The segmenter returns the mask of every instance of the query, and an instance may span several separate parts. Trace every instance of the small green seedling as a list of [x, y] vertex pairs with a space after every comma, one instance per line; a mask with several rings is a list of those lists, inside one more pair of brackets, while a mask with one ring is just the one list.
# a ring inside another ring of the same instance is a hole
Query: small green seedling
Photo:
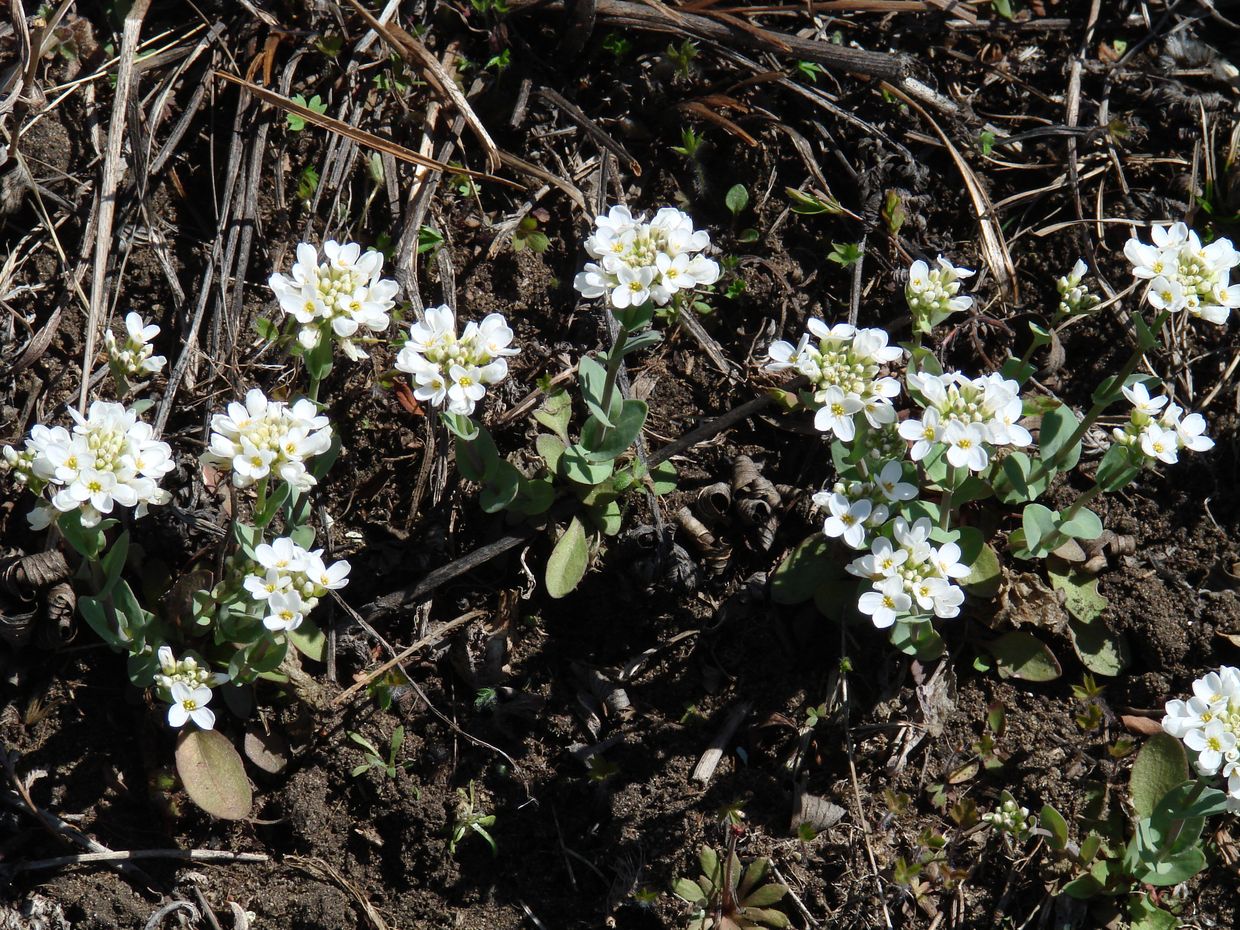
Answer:
[[[315, 95], [308, 100], [299, 94], [292, 98], [293, 102], [318, 114], [326, 113], [327, 107], [319, 95]], [[301, 132], [306, 127], [306, 121], [301, 115], [294, 113], [286, 113], [286, 120], [287, 128], [293, 132]]]
[[371, 770], [376, 770], [394, 779], [402, 768], [407, 767], [408, 763], [398, 763], [397, 758], [405, 737], [404, 726], [398, 725], [390, 735], [387, 757], [385, 758], [377, 747], [358, 732], [348, 731], [349, 738], [364, 750], [364, 762], [354, 767], [351, 772], [352, 777], [357, 777]]
[[760, 930], [764, 928], [786, 928], [792, 926], [786, 913], [772, 907], [787, 894], [787, 887], [778, 883], [763, 883], [770, 865], [768, 858], [759, 858], [744, 869], [734, 851], [735, 832], [726, 857], [721, 858], [711, 847], [703, 846], [699, 854], [701, 873], [697, 879], [681, 878], [673, 882], [673, 893], [695, 908], [688, 925], [688, 930]]
[[471, 780], [466, 788], [457, 788], [458, 801], [452, 826], [449, 847], [450, 854], [455, 855], [458, 845], [472, 832], [483, 838], [490, 847], [493, 855], [498, 855], [497, 843], [488, 831], [496, 823], [496, 815], [483, 813], [479, 808], [476, 796], [475, 783]]

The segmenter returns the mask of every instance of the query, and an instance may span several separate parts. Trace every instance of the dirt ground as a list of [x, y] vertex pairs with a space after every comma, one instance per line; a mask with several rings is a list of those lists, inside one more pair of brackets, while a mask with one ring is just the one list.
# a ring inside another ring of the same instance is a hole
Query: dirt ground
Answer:
[[[235, 928], [234, 901], [257, 928], [667, 928], [687, 926], [689, 908], [669, 893], [706, 843], [720, 849], [738, 823], [742, 859], [768, 855], [793, 894], [783, 906], [795, 928], [1121, 927], [1106, 910], [1054, 894], [1043, 847], [1014, 851], [971, 824], [1007, 790], [1023, 805], [1081, 815], [1089, 784], [1126, 785], [1128, 718], [1156, 712], [1206, 670], [1240, 660], [1240, 436], [1236, 322], [1227, 328], [1184, 330], [1149, 365], [1209, 420], [1216, 449], [1142, 478], [1098, 507], [1107, 528], [1135, 543], [1099, 576], [1108, 626], [1126, 637], [1129, 666], [1094, 698], [1100, 718], [1081, 724], [1083, 668], [1066, 636], [1043, 631], [1064, 672], [1044, 685], [1000, 679], [982, 658], [1001, 605], [971, 596], [960, 619], [943, 624], [949, 658], [924, 666], [895, 651], [880, 632], [770, 599], [768, 576], [818, 524], [789, 496], [770, 545], [739, 524], [729, 529], [730, 558], [711, 561], [681, 536], [671, 560], [654, 558], [649, 535], [749, 454], [776, 486], [818, 489], [833, 475], [829, 450], [804, 419], [767, 409], [675, 457], [681, 489], [657, 504], [631, 500], [624, 528], [572, 596], [551, 601], [537, 583], [551, 544], [544, 531], [361, 630], [342, 609], [320, 620], [335, 627], [332, 663], [307, 667], [334, 694], [398, 649], [471, 609], [481, 617], [412, 659], [387, 711], [367, 696], [314, 708], [265, 683], [249, 720], [220, 714], [224, 734], [278, 733], [287, 763], [274, 775], [253, 766], [254, 817], [231, 824], [200, 813], [170, 779], [174, 739], [156, 702], [128, 685], [124, 663], [84, 628], [59, 648], [0, 649], [0, 734], [36, 804], [112, 850], [207, 849], [266, 854], [265, 863], [138, 862], [145, 879], [94, 865], [8, 874], [5, 867], [73, 852], [15, 803], [0, 809], [0, 927], [213, 926], [182, 908], [149, 925], [160, 906], [179, 899]], [[304, 237], [397, 246], [403, 229], [434, 226], [445, 241], [399, 271], [409, 304], [453, 303], [469, 319], [504, 312], [522, 349], [486, 415], [504, 453], [529, 445], [532, 421], [503, 414], [607, 338], [601, 317], [571, 289], [596, 203], [622, 200], [643, 211], [678, 202], [735, 258], [699, 327], [731, 366], [722, 372], [688, 327], [668, 327], [664, 344], [630, 360], [631, 389], [652, 406], [644, 442], [655, 450], [776, 383], [760, 366], [770, 340], [797, 337], [807, 317], [847, 318], [855, 274], [825, 258], [835, 242], [864, 242], [858, 321], [908, 335], [902, 275], [911, 259], [942, 254], [977, 270], [975, 309], [935, 334], [941, 359], [968, 372], [991, 370], [1020, 342], [1021, 318], [1054, 309], [1054, 280], [1083, 255], [1111, 294], [1126, 287], [1128, 222], [1175, 219], [1234, 236], [1240, 177], [1227, 151], [1238, 125], [1240, 31], [1201, 2], [1016, 2], [1014, 21], [981, 2], [954, 17], [935, 2], [791, 4], [712, 18], [900, 57], [929, 94], [921, 98], [844, 68], [798, 69], [798, 54], [732, 40], [703, 40], [683, 68], [678, 4], [642, 5], [659, 29], [619, 21], [605, 3], [511, 4], [462, 3], [400, 3], [397, 20], [460, 70], [474, 110], [499, 147], [535, 169], [497, 168], [518, 187], [438, 175], [387, 159], [376, 182], [370, 150], [312, 125], [294, 133], [281, 112], [211, 75], [216, 68], [327, 104], [327, 114], [406, 147], [484, 171], [483, 147], [421, 73], [402, 64], [347, 3], [153, 3], [128, 132], [106, 288], [108, 307], [138, 309], [164, 327], [157, 346], [173, 363], [194, 345], [163, 434], [180, 454], [174, 505], [134, 525], [144, 579], [174, 578], [202, 560], [227, 516], [196, 465], [210, 412], [248, 386], [289, 387], [294, 374], [254, 336], [254, 318], [277, 314], [266, 280]], [[0, 163], [0, 307], [0, 440], [13, 443], [79, 393], [98, 206], [123, 4], [74, 3], [34, 73], [38, 89], [7, 116], [24, 160]], [[323, 394], [345, 448], [318, 501], [331, 516], [330, 551], [354, 565], [345, 600], [356, 611], [515, 529], [482, 511], [447, 459], [448, 437], [390, 388], [393, 353], [381, 346], [370, 363], [337, 365]], [[1037, 389], [1079, 408], [1130, 351], [1119, 311], [1065, 330], [1062, 360], [1040, 359]], [[1211, 866], [1174, 903], [1187, 927], [1231, 927], [1240, 921], [1233, 842], [1225, 823], [1210, 839]], [[1006, 289], [985, 253], [971, 183], [993, 206], [1016, 276]], [[402, 772], [351, 774], [362, 758], [351, 731], [382, 745], [403, 724]], [[473, 833], [449, 850], [461, 790], [473, 787], [498, 851]], [[6, 484], [0, 538], [12, 550], [42, 547]], [[848, 214], [792, 213], [785, 187], [834, 195]], [[533, 214], [550, 247], [514, 251], [511, 231]], [[992, 768], [977, 750], [996, 707], [1004, 711]], [[722, 734], [723, 757], [706, 783], [692, 776], [704, 752]], [[798, 830], [816, 804], [840, 808], [813, 836]], [[750, 205], [733, 218], [724, 195], [736, 183], [749, 189]], [[19, 36], [0, 30], [0, 63], [19, 60]], [[695, 158], [675, 152], [689, 127], [705, 138]], [[605, 154], [583, 121], [599, 127], [628, 157]], [[1051, 492], [1061, 502], [1086, 485], [1078, 475]], [[932, 859], [913, 882], [899, 880], [904, 864]]]

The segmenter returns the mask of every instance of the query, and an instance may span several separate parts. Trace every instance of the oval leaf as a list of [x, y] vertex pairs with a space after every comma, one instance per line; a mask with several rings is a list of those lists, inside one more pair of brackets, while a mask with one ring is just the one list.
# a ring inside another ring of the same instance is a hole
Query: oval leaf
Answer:
[[585, 573], [589, 559], [589, 543], [584, 526], [578, 518], [574, 517], [565, 532], [556, 543], [546, 566], [545, 577], [548, 594], [553, 598], [562, 598], [577, 587]]
[[989, 644], [988, 648], [995, 657], [999, 674], [1004, 678], [1015, 678], [1028, 681], [1043, 682], [1054, 680], [1061, 675], [1062, 669], [1054, 655], [1042, 641], [1028, 633], [1016, 631], [1005, 634]]
[[205, 812], [220, 819], [239, 820], [249, 816], [253, 800], [252, 792], [241, 757], [226, 737], [214, 730], [187, 730], [179, 735], [175, 756], [177, 772], [190, 799]]
[[1181, 741], [1165, 733], [1158, 733], [1151, 737], [1139, 751], [1130, 778], [1130, 791], [1134, 809], [1139, 817], [1146, 818], [1152, 815], [1158, 802], [1171, 790], [1188, 779], [1189, 771], [1186, 753]]

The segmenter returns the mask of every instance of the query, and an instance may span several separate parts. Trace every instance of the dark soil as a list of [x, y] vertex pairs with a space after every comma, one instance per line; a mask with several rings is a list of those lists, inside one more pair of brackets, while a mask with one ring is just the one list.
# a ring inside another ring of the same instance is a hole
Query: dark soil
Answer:
[[[1240, 659], [1240, 444], [1235, 325], [1194, 330], [1151, 365], [1209, 419], [1217, 448], [1141, 480], [1099, 506], [1107, 528], [1136, 541], [1101, 577], [1108, 626], [1126, 636], [1132, 658], [1122, 677], [1100, 680], [1101, 723], [1081, 726], [1083, 669], [1066, 637], [1045, 633], [1065, 672], [1045, 685], [1000, 679], [982, 660], [997, 606], [975, 597], [945, 629], [951, 659], [927, 668], [894, 651], [879, 632], [769, 601], [765, 578], [816, 526], [790, 505], [770, 549], [735, 527], [732, 557], [718, 572], [687, 542], [677, 575], [638, 544], [633, 529], [657, 522], [647, 500], [632, 501], [622, 534], [570, 597], [550, 601], [537, 583], [550, 546], [546, 533], [438, 589], [425, 604], [376, 621], [377, 632], [400, 649], [441, 622], [477, 608], [486, 616], [407, 666], [437, 714], [403, 684], [387, 712], [366, 697], [317, 710], [266, 684], [248, 722], [221, 713], [220, 729], [239, 743], [246, 728], [286, 735], [292, 761], [276, 776], [254, 769], [254, 819], [230, 824], [202, 815], [169, 780], [174, 740], [153, 700], [126, 685], [125, 663], [82, 630], [67, 648], [0, 652], [5, 679], [0, 733], [36, 803], [113, 850], [179, 847], [267, 853], [268, 864], [140, 864], [150, 883], [94, 866], [19, 874], [3, 892], [15, 907], [50, 900], [74, 929], [142, 926], [164, 901], [204, 899], [228, 927], [230, 901], [256, 914], [255, 928], [378, 927], [369, 907], [391, 928], [653, 928], [685, 926], [689, 910], [667, 890], [740, 823], [742, 859], [768, 855], [800, 903], [785, 902], [794, 927], [966, 927], [1105, 926], [1108, 909], [1053, 895], [1051, 856], [1040, 846], [1017, 853], [970, 825], [1007, 790], [1024, 806], [1082, 816], [1088, 784], [1126, 785], [1125, 716], [1156, 711], [1204, 671]], [[621, 198], [642, 211], [679, 201], [738, 264], [721, 283], [745, 282], [700, 322], [741, 375], [726, 377], [683, 327], [630, 365], [633, 390], [652, 405], [645, 443], [654, 450], [774, 383], [759, 369], [766, 344], [799, 333], [807, 316], [847, 317], [854, 275], [825, 258], [834, 242], [866, 242], [859, 320], [906, 336], [901, 274], [911, 259], [943, 254], [978, 270], [976, 311], [946, 327], [937, 346], [946, 363], [979, 372], [1024, 346], [1016, 316], [1053, 309], [1054, 281], [1082, 254], [1114, 291], [1127, 285], [1126, 223], [1178, 217], [1225, 235], [1235, 177], [1217, 178], [1210, 213], [1201, 206], [1204, 119], [1218, 172], [1237, 119], [1236, 88], [1214, 64], [1240, 52], [1240, 35], [1199, 5], [1106, 3], [1088, 34], [1089, 2], [1021, 2], [1015, 24], [976, 4], [983, 26], [956, 29], [940, 11], [806, 15], [796, 4], [752, 20], [769, 28], [910, 55], [916, 76], [962, 108], [927, 111], [978, 175], [1006, 232], [1021, 297], [1004, 296], [979, 247], [978, 214], [935, 126], [871, 80], [827, 71], [811, 81], [784, 58], [754, 55], [754, 69], [705, 42], [686, 76], [667, 55], [669, 36], [597, 25], [579, 55], [565, 55], [562, 10], [483, 15], [468, 4], [404, 4], [399, 20], [439, 54], [455, 46], [482, 87], [471, 102], [501, 148], [579, 186], [589, 204]], [[290, 133], [280, 114], [247, 101], [239, 122], [237, 89], [214, 82], [165, 169], [139, 189], [123, 184], [110, 292], [164, 326], [159, 348], [175, 362], [190, 328], [210, 253], [237, 227], [256, 232], [241, 288], [213, 294], [165, 435], [185, 457], [177, 505], [221, 525], [223, 500], [204, 488], [195, 463], [208, 414], [248, 385], [291, 391], [294, 375], [252, 335], [255, 316], [275, 313], [265, 279], [302, 237], [397, 241], [413, 169], [397, 169], [395, 213], [360, 152], [307, 210], [296, 192], [303, 167], [324, 166], [337, 137], [313, 128]], [[517, 451], [533, 435], [526, 416], [504, 417], [543, 377], [556, 378], [606, 338], [601, 319], [570, 288], [589, 216], [554, 186], [544, 194], [444, 178], [423, 221], [442, 231], [452, 276], [428, 253], [410, 271], [411, 303], [453, 302], [467, 318], [504, 312], [524, 349], [488, 409], [502, 451]], [[445, 456], [449, 438], [389, 389], [391, 354], [378, 348], [373, 364], [338, 365], [323, 393], [345, 449], [323, 491], [332, 551], [355, 566], [345, 599], [356, 610], [512, 529], [481, 511]], [[86, 317], [68, 278], [81, 254], [87, 292], [94, 242], [88, 218], [101, 167], [90, 127], [106, 138], [113, 89], [102, 77], [41, 118], [19, 141], [38, 189], [9, 178], [1, 214], [4, 253], [32, 249], [0, 287], [0, 439], [14, 441], [78, 394]], [[181, 74], [158, 60], [140, 79], [141, 98], [173, 82], [152, 150], [157, 152], [211, 67], [286, 80], [283, 90], [364, 110], [355, 124], [417, 149], [433, 90], [390, 62], [381, 42], [354, 56], [365, 26], [349, 6], [266, 3], [279, 31], [239, 5], [155, 3], [142, 36], [170, 29], [185, 52], [200, 14], [224, 25], [223, 37]], [[678, 457], [681, 491], [658, 503], [660, 525], [748, 453], [777, 484], [817, 488], [832, 475], [828, 446], [772, 408]], [[1129, 352], [1124, 324], [1108, 312], [1066, 332], [1064, 364], [1038, 374], [1038, 388], [1080, 408]], [[166, 512], [136, 525], [146, 579], [176, 577], [212, 551], [213, 537]], [[1230, 835], [1211, 836], [1211, 865], [1175, 905], [1189, 925], [1228, 927], [1240, 920]], [[0, 867], [72, 852], [20, 809], [0, 807]], [[218, 224], [236, 122], [246, 160], [265, 126], [253, 217]], [[603, 192], [592, 140], [536, 91], [554, 88], [627, 148], [643, 172], [613, 163]], [[333, 691], [388, 657], [379, 642], [338, 611]], [[362, 758], [351, 731], [383, 747], [398, 723], [407, 733], [399, 775], [351, 774]], [[96, 71], [108, 56], [84, 40], [77, 62], [50, 54], [37, 70], [45, 89]], [[853, 217], [790, 213], [783, 188], [820, 189], [819, 171]], [[461, 789], [473, 786], [499, 852], [473, 833], [449, 849]], [[515, 253], [500, 223], [527, 210], [532, 197], [551, 248]], [[836, 803], [843, 817], [811, 838], [797, 833], [800, 794]], [[738, 708], [744, 716], [708, 784], [690, 777], [701, 755]], [[32, 549], [22, 498], [0, 504], [4, 545]], [[69, 22], [102, 45], [116, 25], [95, 5], [79, 4]], [[1071, 63], [1082, 49], [1079, 131], [1063, 128]], [[997, 707], [1005, 711], [996, 767], [980, 766], [978, 746]], [[736, 182], [750, 190], [751, 207], [734, 221], [723, 195]], [[452, 158], [483, 168], [478, 141], [465, 129]], [[673, 152], [689, 126], [706, 137], [696, 160]], [[60, 321], [41, 354], [22, 351], [56, 310]], [[771, 79], [781, 67], [797, 86], [825, 94], [829, 110]], [[691, 100], [737, 125], [756, 145], [690, 107]], [[946, 842], [912, 884], [896, 876]], [[987, 124], [1021, 139], [987, 151]], [[64, 264], [39, 216], [59, 218]], [[827, 701], [832, 712], [811, 730], [805, 712]], [[12, 33], [0, 33], [5, 56], [18, 55]], [[523, 81], [535, 91], [513, 117]], [[507, 48], [510, 66], [482, 68]], [[890, 202], [906, 215], [893, 235]]]

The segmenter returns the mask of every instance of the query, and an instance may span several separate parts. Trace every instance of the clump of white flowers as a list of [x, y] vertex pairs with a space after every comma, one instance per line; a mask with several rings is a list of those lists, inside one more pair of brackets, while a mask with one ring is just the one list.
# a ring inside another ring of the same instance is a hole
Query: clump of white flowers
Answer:
[[965, 592], [953, 581], [968, 576], [970, 569], [960, 562], [961, 550], [955, 542], [936, 547], [929, 542], [931, 524], [928, 518], [920, 518], [910, 526], [904, 518], [898, 516], [893, 523], [893, 541], [882, 535], [873, 540], [870, 553], [856, 559], [847, 566], [847, 571], [870, 582], [872, 588], [859, 596], [858, 605], [860, 612], [869, 616], [876, 627], [881, 629], [890, 627], [898, 620], [929, 620], [931, 616], [946, 619], [958, 616]]
[[160, 670], [154, 677], [157, 686], [170, 691], [174, 684], [181, 683], [193, 688], [222, 684], [230, 679], [227, 673], [214, 673], [191, 654], [177, 660], [171, 646], [163, 645], [156, 651]]
[[1143, 383], [1136, 382], [1123, 388], [1124, 396], [1133, 404], [1128, 423], [1113, 430], [1113, 436], [1117, 443], [1127, 446], [1134, 454], [1138, 453], [1151, 463], [1157, 461], [1167, 464], [1177, 463], [1180, 450], [1207, 451], [1215, 445], [1205, 434], [1207, 423], [1200, 413], [1185, 414], [1183, 408], [1169, 401], [1166, 396], [1151, 396]]
[[354, 340], [361, 333], [379, 334], [387, 329], [390, 323], [388, 312], [394, 305], [394, 298], [400, 288], [396, 281], [382, 278], [383, 254], [373, 249], [363, 251], [358, 243], [341, 243], [329, 240], [322, 245], [323, 261], [314, 245], [303, 243], [296, 248], [296, 261], [289, 275], [274, 272], [268, 282], [283, 312], [293, 317], [300, 325], [297, 341], [307, 350], [315, 348], [325, 338], [339, 340], [342, 351], [354, 361], [368, 357]]
[[1187, 700], [1176, 699], [1167, 702], [1162, 726], [1165, 732], [1182, 741], [1197, 754], [1195, 764], [1199, 774], [1209, 777], [1220, 773], [1227, 779], [1228, 809], [1233, 811], [1240, 810], [1240, 669], [1224, 666], [1194, 681], [1192, 686], [1193, 696]]
[[903, 480], [903, 470], [899, 461], [884, 462], [870, 480], [837, 481], [831, 489], [818, 492], [812, 498], [815, 504], [827, 512], [823, 528], [824, 535], [833, 538], [841, 538], [844, 543], [855, 550], [868, 547], [868, 530], [883, 526], [889, 516], [889, 505], [912, 500], [918, 495], [916, 486]]
[[1065, 317], [1086, 313], [1099, 303], [1099, 298], [1091, 293], [1087, 285], [1083, 283], [1084, 276], [1088, 273], [1088, 265], [1079, 258], [1069, 273], [1055, 281], [1060, 300], [1057, 312], [1058, 316]]
[[458, 338], [454, 313], [448, 306], [427, 309], [422, 321], [412, 324], [408, 338], [396, 359], [396, 368], [413, 376], [415, 397], [436, 406], [446, 406], [449, 412], [469, 416], [485, 395], [487, 386], [501, 382], [508, 374], [507, 358], [518, 354], [520, 350], [512, 346], [514, 334], [502, 315], [492, 312], [480, 322], [468, 322]]
[[125, 316], [126, 339], [120, 343], [110, 329], [105, 332], [104, 339], [109, 365], [115, 376], [126, 380], [145, 377], [156, 374], [162, 370], [166, 363], [165, 357], [154, 355], [154, 348], [151, 342], [161, 330], [158, 325], [146, 324], [138, 313], [130, 312]]
[[159, 487], [159, 482], [174, 466], [171, 447], [155, 438], [152, 426], [139, 420], [137, 413], [118, 403], [94, 401], [85, 416], [72, 409], [68, 410], [76, 422], [71, 431], [59, 426], [36, 425], [20, 451], [8, 445], [3, 451], [4, 462], [13, 472], [16, 480], [40, 495], [49, 491], [50, 500], [41, 500], [28, 518], [33, 529], [44, 529], [61, 514], [78, 511], [83, 527], [94, 527], [117, 506], [134, 508], [138, 517], [145, 515], [150, 504], [165, 504], [170, 498], [169, 493]]
[[888, 345], [888, 334], [879, 328], [861, 329], [843, 322], [830, 327], [820, 319], [812, 318], [806, 323], [808, 331], [795, 346], [786, 341], [775, 341], [768, 349], [769, 361], [765, 369], [774, 372], [794, 370], [810, 379], [814, 402], [820, 406], [815, 415], [815, 427], [846, 442], [853, 440], [856, 434], [855, 416], [860, 412], [873, 428], [878, 428], [895, 421], [896, 414], [892, 401], [900, 392], [898, 380], [883, 374], [883, 367], [903, 359], [904, 349]]
[[265, 608], [264, 627], [273, 632], [290, 632], [297, 629], [328, 591], [341, 589], [347, 585], [350, 566], [346, 561], [340, 560], [327, 565], [322, 558], [322, 550], [308, 551], [287, 537], [280, 537], [267, 544], [260, 544], [254, 548], [255, 564], [243, 581], [243, 586], [253, 599]]
[[1240, 307], [1240, 287], [1230, 284], [1230, 270], [1240, 263], [1240, 256], [1229, 239], [1221, 238], [1203, 247], [1197, 234], [1181, 222], [1169, 226], [1155, 225], [1151, 228], [1152, 244], [1144, 243], [1137, 237], [1130, 238], [1123, 249], [1135, 277], [1149, 282], [1144, 297], [1156, 310], [1174, 312], [1186, 311], [1191, 315], [1215, 324], [1225, 324], [1233, 308]]
[[973, 276], [974, 270], [955, 266], [941, 255], [937, 259], [933, 268], [920, 259], [910, 266], [908, 283], [905, 288], [905, 297], [910, 310], [916, 332], [926, 333], [953, 313], [969, 309], [973, 302], [972, 297], [960, 293], [962, 280]]
[[673, 207], [661, 208], [650, 221], [634, 216], [626, 206], [613, 206], [607, 214], [596, 217], [595, 230], [585, 241], [586, 252], [593, 258], [575, 278], [574, 287], [586, 298], [606, 297], [615, 309], [638, 307], [651, 300], [657, 306], [667, 305], [678, 292], [716, 283], [720, 275], [719, 264], [702, 254], [711, 246], [707, 231], [694, 229], [692, 218]]
[[328, 450], [331, 444], [331, 429], [326, 416], [319, 414], [316, 405], [308, 399], [301, 399], [291, 405], [269, 399], [256, 387], [247, 393], [243, 403], [231, 402], [226, 412], [212, 415], [209, 448], [202, 461], [230, 472], [233, 485], [239, 488], [249, 487], [273, 475], [302, 491], [307, 490], [317, 482], [306, 466], [306, 461]]
[[1030, 815], [1028, 808], [1020, 806], [1012, 797], [1005, 797], [999, 807], [995, 810], [982, 815], [981, 820], [993, 828], [1009, 835], [1014, 839], [1019, 840], [1027, 838], [1036, 824], [1036, 818]]
[[939, 443], [946, 445], [946, 456], [950, 465], [979, 473], [988, 467], [993, 447], [1003, 446], [1026, 447], [1033, 441], [1029, 431], [1018, 423], [1023, 410], [1018, 383], [994, 373], [971, 379], [956, 371], [938, 375], [925, 372], [910, 372], [906, 379], [907, 386], [924, 409], [921, 419], [911, 418], [899, 424], [900, 435], [914, 443], [909, 455], [913, 461], [920, 461], [928, 456]]

